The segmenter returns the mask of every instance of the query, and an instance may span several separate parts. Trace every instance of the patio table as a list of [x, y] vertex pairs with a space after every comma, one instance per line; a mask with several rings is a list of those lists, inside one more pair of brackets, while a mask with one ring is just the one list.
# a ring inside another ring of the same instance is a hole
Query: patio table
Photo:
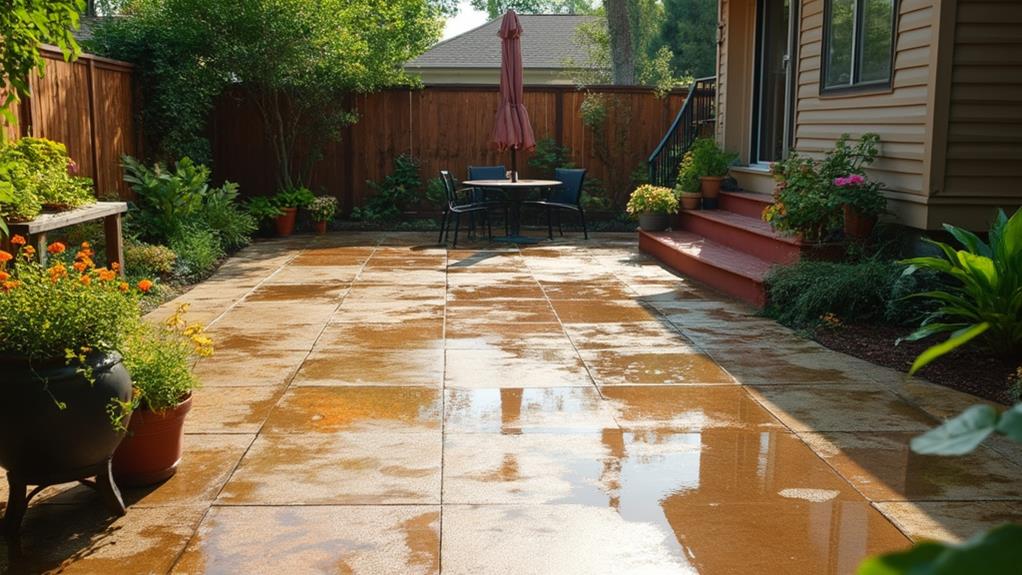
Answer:
[[487, 180], [468, 180], [460, 182], [465, 186], [483, 188], [496, 188], [505, 192], [511, 204], [510, 216], [509, 235], [494, 238], [495, 241], [502, 241], [518, 243], [537, 243], [539, 239], [520, 235], [521, 211], [522, 200], [527, 192], [531, 190], [556, 187], [562, 185], [562, 182], [555, 180], [531, 179], [504, 180], [498, 179], [491, 179]]

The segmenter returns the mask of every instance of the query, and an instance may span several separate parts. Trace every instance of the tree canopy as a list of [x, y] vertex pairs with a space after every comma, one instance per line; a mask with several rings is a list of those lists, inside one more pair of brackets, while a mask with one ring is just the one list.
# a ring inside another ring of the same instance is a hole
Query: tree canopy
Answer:
[[560, 13], [584, 14], [593, 12], [595, 3], [591, 0], [471, 0], [471, 6], [477, 10], [486, 11], [491, 20], [504, 14], [507, 10], [512, 9], [519, 13], [543, 14]]

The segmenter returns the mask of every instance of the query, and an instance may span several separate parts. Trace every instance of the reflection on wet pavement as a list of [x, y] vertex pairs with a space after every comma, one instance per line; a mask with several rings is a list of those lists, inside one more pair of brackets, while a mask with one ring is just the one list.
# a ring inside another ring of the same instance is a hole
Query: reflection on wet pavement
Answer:
[[906, 445], [914, 434], [972, 401], [822, 348], [638, 255], [632, 234], [577, 238], [522, 249], [504, 245], [440, 249], [430, 234], [343, 234], [257, 243], [232, 258], [216, 276], [151, 315], [158, 320], [180, 302], [190, 302], [217, 341], [219, 353], [196, 368], [204, 384], [188, 423], [185, 457], [179, 475], [156, 488], [127, 490], [128, 516], [109, 520], [91, 490], [71, 485], [48, 489], [34, 502], [27, 518], [21, 555], [0, 546], [0, 572], [134, 573], [571, 574], [747, 573], [852, 574], [862, 558], [925, 538], [958, 539], [992, 524], [1022, 519], [1022, 458], [1005, 457], [996, 445], [956, 461], [912, 455]]

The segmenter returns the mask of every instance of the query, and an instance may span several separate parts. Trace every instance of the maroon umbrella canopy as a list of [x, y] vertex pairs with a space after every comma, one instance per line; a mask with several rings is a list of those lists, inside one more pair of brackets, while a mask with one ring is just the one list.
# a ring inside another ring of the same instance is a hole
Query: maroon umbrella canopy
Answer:
[[517, 16], [513, 10], [509, 10], [504, 17], [498, 34], [502, 39], [502, 60], [500, 80], [500, 104], [496, 114], [492, 140], [500, 151], [510, 149], [512, 154], [512, 172], [517, 173], [516, 152], [521, 149], [530, 150], [535, 148], [535, 139], [528, 115], [523, 103], [523, 71], [520, 38], [523, 30]]

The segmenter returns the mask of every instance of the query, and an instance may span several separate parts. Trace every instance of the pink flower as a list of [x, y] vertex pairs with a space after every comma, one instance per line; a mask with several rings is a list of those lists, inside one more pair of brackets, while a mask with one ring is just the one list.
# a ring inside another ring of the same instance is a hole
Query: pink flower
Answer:
[[67, 166], [67, 171], [69, 175], [77, 175], [79, 172], [79, 167], [75, 161], [69, 158]]
[[857, 175], [852, 175], [847, 178], [848, 183], [852, 185], [860, 185], [865, 182], [865, 178], [863, 176], [855, 174]]
[[844, 187], [849, 184], [848, 179], [849, 178], [844, 177], [838, 177], [833, 180], [833, 184], [838, 187]]

